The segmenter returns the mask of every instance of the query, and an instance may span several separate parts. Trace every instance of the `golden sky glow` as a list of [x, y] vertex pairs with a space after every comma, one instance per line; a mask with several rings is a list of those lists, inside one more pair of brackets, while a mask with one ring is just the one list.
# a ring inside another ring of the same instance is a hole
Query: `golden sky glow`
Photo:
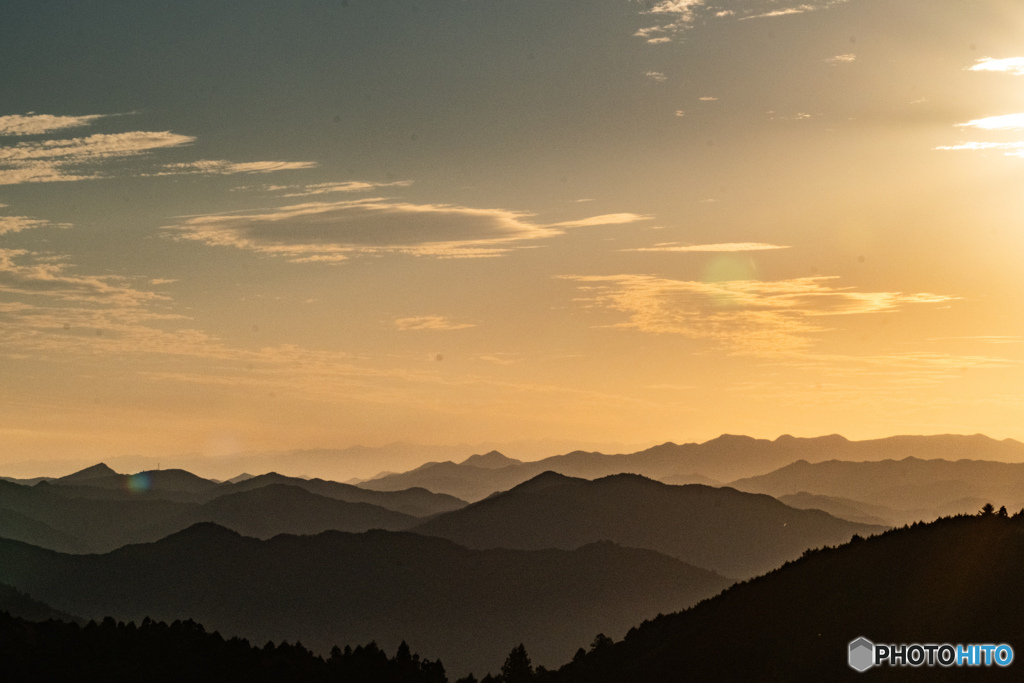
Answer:
[[1024, 439], [1024, 319], [1019, 313], [1024, 287], [1024, 68], [1023, 7], [1017, 2], [682, 0], [642, 3], [626, 0], [363, 0], [305, 5], [260, 0], [230, 11], [205, 4], [140, 1], [125, 9], [87, 1], [65, 16], [16, 0], [0, 26], [4, 97], [0, 114], [0, 465], [141, 455], [173, 465], [175, 456], [390, 443], [471, 444], [553, 439], [590, 444], [704, 440], [726, 432], [766, 437], [839, 433], [855, 439], [902, 433], [973, 432]]

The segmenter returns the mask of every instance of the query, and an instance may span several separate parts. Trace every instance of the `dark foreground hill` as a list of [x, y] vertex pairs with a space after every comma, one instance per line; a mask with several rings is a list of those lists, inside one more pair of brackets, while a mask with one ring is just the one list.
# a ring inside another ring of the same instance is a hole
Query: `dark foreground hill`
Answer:
[[296, 639], [322, 653], [334, 644], [375, 641], [390, 651], [403, 640], [427, 657], [441, 659], [451, 673], [496, 671], [512, 647], [523, 641], [536, 662], [550, 666], [568, 660], [581, 642], [588, 642], [597, 631], [620, 637], [628, 628], [659, 613], [683, 608], [722, 590], [731, 581], [658, 553], [599, 542], [574, 551], [470, 550], [442, 539], [379, 530], [360, 534], [328, 532], [315, 536], [279, 536], [265, 542], [249, 538], [211, 524], [201, 524], [152, 544], [128, 546], [104, 555], [68, 555], [0, 539], [0, 580], [57, 609], [85, 617], [140, 621], [145, 617], [169, 621], [192, 618], [213, 629], [259, 641]]
[[420, 487], [441, 493], [448, 493], [472, 502], [498, 491], [507, 490], [545, 471], [553, 471], [569, 476], [591, 479], [627, 472], [673, 483], [706, 483], [725, 482], [766, 473], [799, 460], [819, 462], [833, 459], [867, 461], [912, 457], [930, 459], [940, 458], [1024, 462], [1024, 444], [1011, 439], [999, 441], [980, 435], [899, 436], [865, 441], [851, 441], [839, 435], [805, 438], [783, 435], [774, 440], [757, 439], [746, 436], [723, 435], [703, 443], [674, 444], [670, 442], [634, 453], [613, 455], [580, 451], [529, 462], [506, 458], [497, 452], [475, 457], [462, 462], [432, 462], [407, 472], [393, 474], [360, 483], [361, 487], [381, 491]]
[[596, 648], [550, 678], [561, 683], [618, 683], [626, 680], [665, 683], [687, 680], [760, 681], [925, 680], [1021, 680], [1024, 658], [1006, 667], [881, 667], [859, 674], [847, 666], [847, 645], [859, 636], [880, 644], [1010, 644], [1019, 658], [1024, 652], [1024, 587], [1020, 579], [1024, 561], [1024, 517], [1008, 518], [992, 515], [950, 518], [893, 531], [836, 548], [814, 552], [767, 575], [737, 586], [685, 612], [659, 617], [630, 632], [622, 642]]
[[547, 472], [508, 491], [435, 518], [415, 528], [416, 532], [446, 538], [473, 548], [573, 548], [605, 538], [627, 546], [651, 549], [729, 576], [744, 578], [769, 571], [800, 555], [808, 548], [844, 543], [857, 533], [864, 535], [882, 531], [885, 527], [859, 524], [839, 519], [817, 510], [796, 510], [768, 496], [700, 485], [671, 486], [635, 475], [616, 475], [590, 481]]
[[[32, 621], [41, 621], [53, 619], [74, 622], [81, 621], [78, 618], [53, 609], [44, 603], [35, 600], [14, 588], [5, 584], [0, 584], [0, 612], [5, 612], [12, 616]], [[5, 652], [1, 647], [0, 652]]]
[[192, 683], [322, 683], [342, 681], [349, 683], [448, 683], [442, 663], [422, 660], [403, 644], [391, 659], [373, 643], [353, 649], [334, 649], [328, 659], [321, 658], [299, 644], [268, 643], [261, 648], [239, 638], [224, 639], [218, 632], [208, 633], [202, 625], [190, 620], [169, 624], [145, 619], [140, 624], [117, 622], [110, 618], [84, 626], [60, 621], [33, 622], [12, 616], [0, 609], [0, 678], [6, 681], [32, 681], [36, 683], [79, 681], [174, 683], [185, 681]]

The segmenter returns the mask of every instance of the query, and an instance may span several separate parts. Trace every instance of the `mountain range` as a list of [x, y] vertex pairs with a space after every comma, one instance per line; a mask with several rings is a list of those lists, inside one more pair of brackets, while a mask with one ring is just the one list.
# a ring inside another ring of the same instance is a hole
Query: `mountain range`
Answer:
[[273, 473], [230, 484], [217, 484], [180, 470], [144, 472], [133, 475], [119, 474], [102, 464], [59, 479], [28, 486], [0, 480], [0, 536], [64, 552], [105, 552], [129, 543], [154, 541], [199, 522], [214, 522], [262, 539], [281, 533], [311, 534], [331, 529], [356, 532], [375, 528], [398, 530], [410, 528], [429, 516], [461, 507], [466, 503], [452, 497], [419, 489], [391, 492], [375, 492], [336, 482], [285, 477]]
[[578, 451], [529, 462], [520, 461], [495, 452], [478, 455], [458, 463], [450, 461], [428, 463], [407, 472], [392, 474], [359, 483], [360, 487], [380, 491], [388, 491], [419, 487], [474, 502], [496, 491], [507, 490], [546, 471], [590, 479], [621, 473], [633, 473], [675, 484], [700, 483], [713, 485], [768, 473], [797, 461], [820, 462], [830, 460], [870, 461], [911, 457], [933, 459], [968, 459], [1024, 463], [1024, 444], [1011, 439], [998, 441], [982, 435], [899, 436], [865, 441], [851, 441], [839, 435], [805, 438], [783, 435], [772, 441], [744, 436], [724, 435], [703, 443], [675, 444], [670, 442], [631, 454], [610, 455], [601, 453]]
[[102, 555], [64, 554], [15, 541], [0, 539], [0, 581], [58, 610], [97, 620], [108, 615], [121, 620], [194, 618], [209, 628], [259, 641], [296, 640], [324, 653], [337, 643], [374, 642], [391, 651], [403, 639], [424, 656], [442, 659], [449, 672], [496, 670], [512, 647], [523, 641], [536, 661], [552, 665], [568, 660], [577, 647], [599, 631], [620, 638], [628, 628], [659, 613], [683, 608], [724, 589], [731, 580], [652, 551], [621, 547], [609, 542], [593, 543], [575, 550], [470, 550], [446, 540], [407, 533], [376, 531], [354, 534], [331, 531], [313, 536], [281, 535], [266, 541], [246, 537], [213, 524], [200, 524], [153, 543], [130, 545]]
[[575, 548], [604, 538], [627, 546], [651, 549], [728, 576], [744, 578], [768, 571], [800, 555], [808, 548], [847, 542], [854, 534], [866, 535], [883, 531], [888, 527], [860, 524], [836, 518], [818, 510], [796, 510], [768, 496], [700, 485], [675, 486], [624, 473], [591, 481], [547, 472], [511, 489], [452, 512], [435, 517], [413, 528], [417, 533], [443, 537], [472, 548]]
[[832, 461], [813, 463], [801, 460], [764, 475], [735, 481], [731, 485], [741, 490], [772, 495], [798, 507], [810, 504], [848, 519], [851, 508], [892, 525], [932, 520], [942, 516], [976, 512], [988, 501], [1015, 511], [1024, 507], [1024, 464], [963, 459], [955, 460], [908, 458], [871, 462]]

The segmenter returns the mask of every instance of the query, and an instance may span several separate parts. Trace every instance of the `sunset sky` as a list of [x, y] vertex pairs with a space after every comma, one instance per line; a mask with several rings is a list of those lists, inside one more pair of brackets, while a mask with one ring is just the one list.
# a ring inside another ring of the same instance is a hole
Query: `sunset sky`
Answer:
[[6, 463], [139, 454], [157, 457], [410, 442], [440, 444], [541, 440], [638, 443], [702, 441], [724, 432], [766, 437], [839, 433], [851, 438], [954, 432], [1024, 438], [1024, 2], [935, 0], [250, 0], [244, 3], [8, 0], [0, 24], [0, 468]]

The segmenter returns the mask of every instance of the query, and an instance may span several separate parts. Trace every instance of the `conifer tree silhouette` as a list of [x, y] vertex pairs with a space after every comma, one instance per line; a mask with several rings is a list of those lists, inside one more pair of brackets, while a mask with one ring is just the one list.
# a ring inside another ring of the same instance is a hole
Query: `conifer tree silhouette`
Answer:
[[529, 681], [534, 677], [534, 672], [532, 664], [523, 644], [521, 642], [518, 646], [512, 649], [501, 668], [501, 675], [504, 683], [520, 683]]

